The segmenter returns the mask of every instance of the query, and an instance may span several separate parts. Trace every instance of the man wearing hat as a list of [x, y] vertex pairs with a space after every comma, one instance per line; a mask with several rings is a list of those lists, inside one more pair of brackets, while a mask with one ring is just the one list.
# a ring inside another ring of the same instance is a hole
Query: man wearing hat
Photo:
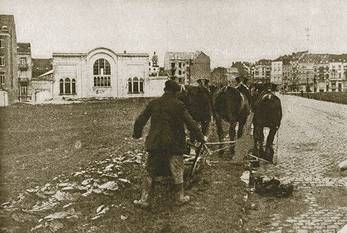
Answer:
[[140, 200], [135, 200], [134, 204], [141, 207], [145, 207], [149, 206], [148, 198], [153, 187], [153, 177], [158, 176], [158, 171], [164, 167], [167, 167], [173, 178], [175, 186], [175, 195], [177, 204], [184, 204], [190, 200], [189, 196], [184, 196], [183, 177], [184, 169], [183, 154], [186, 150], [185, 126], [197, 136], [198, 141], [204, 141], [203, 135], [197, 124], [188, 112], [183, 103], [176, 98], [176, 94], [180, 91], [180, 87], [174, 80], [169, 80], [165, 82], [164, 94], [159, 98], [151, 101], [137, 118], [134, 125], [133, 138], [137, 139], [141, 137], [143, 129], [149, 119], [151, 119], [150, 124], [150, 129], [145, 143], [145, 147], [149, 154], [147, 161], [146, 168], [147, 173], [144, 179], [142, 192]]

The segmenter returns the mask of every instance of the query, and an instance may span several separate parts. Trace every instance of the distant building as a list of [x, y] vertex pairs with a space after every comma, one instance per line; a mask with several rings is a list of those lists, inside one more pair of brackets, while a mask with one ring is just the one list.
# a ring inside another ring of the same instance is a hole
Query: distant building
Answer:
[[52, 100], [54, 91], [53, 89], [54, 87], [54, 81], [53, 70], [51, 70], [37, 77], [33, 78], [31, 82], [32, 90], [32, 98], [31, 96], [32, 103], [44, 103], [45, 101]]
[[273, 83], [277, 85], [282, 85], [283, 77], [283, 61], [279, 59], [277, 59], [271, 62], [271, 83]]
[[12, 103], [18, 101], [18, 95], [17, 72], [18, 67], [17, 64], [17, 44], [15, 24], [14, 15], [0, 15], [0, 106], [5, 106]]
[[179, 83], [186, 84], [197, 84], [198, 79], [206, 79], [210, 80], [211, 73], [210, 64], [210, 58], [206, 54], [201, 51], [195, 52], [166, 52], [164, 60], [164, 69], [171, 77], [175, 77]]
[[150, 78], [148, 66], [149, 62], [149, 55], [146, 53], [128, 53], [125, 51], [122, 53], [117, 53], [110, 49], [101, 47], [92, 50], [86, 53], [53, 53], [53, 91], [52, 95], [53, 99], [65, 99], [94, 98], [117, 98], [140, 97], [148, 97], [158, 95], [150, 91], [154, 89], [160, 89], [160, 93], [164, 87], [164, 81], [167, 77], [156, 77]]
[[257, 82], [264, 83], [270, 83], [271, 79], [271, 60], [266, 59], [262, 59], [258, 61], [253, 65], [251, 73], [252, 73], [252, 78], [251, 78], [253, 83], [259, 83]]
[[240, 75], [239, 70], [235, 67], [228, 67], [230, 68], [226, 68], [226, 77], [227, 83], [232, 84], [233, 84], [234, 87], [236, 84], [236, 77], [239, 77]]
[[29, 101], [31, 98], [31, 89], [32, 69], [31, 47], [30, 43], [17, 43], [17, 53], [18, 73], [19, 95], [19, 101], [23, 102], [24, 101]]
[[347, 91], [347, 54], [343, 54], [337, 55], [333, 54], [335, 55], [330, 55], [329, 64], [329, 78], [328, 91], [337, 92]]

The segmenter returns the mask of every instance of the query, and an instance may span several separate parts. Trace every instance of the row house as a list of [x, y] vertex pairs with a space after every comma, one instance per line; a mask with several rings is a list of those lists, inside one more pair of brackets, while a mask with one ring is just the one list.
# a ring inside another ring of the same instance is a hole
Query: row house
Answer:
[[31, 89], [32, 69], [31, 47], [30, 43], [17, 43], [17, 53], [18, 73], [19, 95], [19, 101], [22, 102], [29, 101], [31, 98]]
[[210, 68], [210, 58], [204, 52], [200, 51], [194, 52], [166, 52], [164, 59], [164, 68], [167, 73], [172, 77], [176, 79], [179, 83], [184, 84], [197, 84], [198, 79], [205, 79], [210, 80], [211, 69]]
[[347, 54], [342, 54], [340, 55], [332, 55], [330, 56], [329, 69], [329, 81], [327, 85], [327, 91], [333, 91], [331, 92], [339, 91], [337, 92], [347, 91]]

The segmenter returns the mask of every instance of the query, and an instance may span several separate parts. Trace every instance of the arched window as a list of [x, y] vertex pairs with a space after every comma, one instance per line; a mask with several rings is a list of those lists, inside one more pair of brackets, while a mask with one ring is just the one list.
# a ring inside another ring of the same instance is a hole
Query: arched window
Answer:
[[71, 87], [70, 80], [71, 79], [67, 78], [65, 80], [65, 94], [71, 94], [71, 88], [70, 90]]
[[110, 87], [111, 85], [110, 79], [111, 75], [111, 68], [110, 64], [106, 59], [102, 58], [101, 58], [97, 60], [96, 60], [93, 65], [94, 84], [95, 87]]
[[60, 79], [60, 83], [59, 81], [60, 85], [60, 94], [64, 94], [64, 83], [63, 79]]
[[71, 90], [72, 94], [76, 94], [76, 80], [74, 79], [72, 79], [72, 92]]
[[132, 85], [132, 80], [130, 77], [128, 80], [128, 93], [132, 93], [133, 92]]
[[141, 77], [140, 82], [140, 87], [139, 90], [140, 88], [140, 93], [144, 93], [144, 81]]
[[137, 77], [133, 78], [133, 93], [139, 93], [139, 81]]

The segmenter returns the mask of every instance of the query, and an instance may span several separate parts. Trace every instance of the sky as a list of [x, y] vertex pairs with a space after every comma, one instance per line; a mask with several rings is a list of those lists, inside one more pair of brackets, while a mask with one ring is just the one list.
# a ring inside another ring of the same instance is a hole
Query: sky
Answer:
[[224, 66], [230, 66], [232, 62], [240, 60], [253, 61], [263, 58], [273, 59], [279, 56], [297, 51], [307, 50], [318, 53], [347, 53], [347, 1], [341, 0], [224, 0], [106, 0], [0, 0], [0, 14], [13, 14], [15, 18], [17, 38], [17, 42], [30, 42], [32, 46], [32, 57], [37, 58], [46, 58], [51, 57], [53, 52], [86, 52], [97, 47], [107, 47], [116, 52], [144, 52], [152, 54], [154, 50], [158, 52], [160, 65], [163, 65], [165, 51], [192, 51], [201, 50], [211, 57], [211, 67]]

